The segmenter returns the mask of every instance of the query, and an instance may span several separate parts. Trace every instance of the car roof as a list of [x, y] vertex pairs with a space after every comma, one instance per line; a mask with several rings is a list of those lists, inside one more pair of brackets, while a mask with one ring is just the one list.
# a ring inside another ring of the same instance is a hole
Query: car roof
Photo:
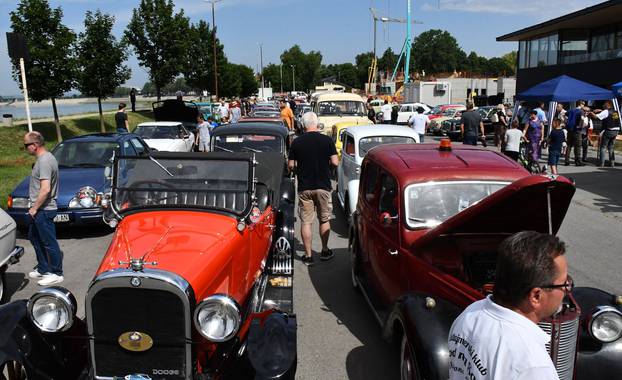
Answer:
[[325, 93], [318, 94], [315, 98], [316, 101], [337, 100], [348, 100], [359, 101], [363, 102], [363, 98], [359, 95], [351, 93], [335, 92], [323, 92]]
[[63, 143], [64, 142], [81, 141], [117, 141], [122, 140], [127, 137], [140, 137], [133, 133], [94, 133], [92, 134], [87, 134], [73, 137], [64, 139]]
[[183, 125], [183, 123], [181, 122], [167, 121], [155, 121], [151, 122], [144, 122], [137, 125], [137, 127], [142, 126], [174, 126]]
[[352, 135], [356, 140], [366, 137], [371, 136], [402, 136], [413, 137], [418, 135], [413, 129], [409, 127], [403, 126], [384, 124], [377, 124], [375, 125], [361, 125], [354, 127], [356, 128], [347, 129], [348, 133]]
[[403, 184], [444, 180], [492, 180], [513, 181], [529, 174], [521, 165], [502, 154], [496, 151], [453, 143], [451, 151], [440, 151], [437, 144], [393, 144], [379, 146], [373, 149], [367, 154], [366, 159], [374, 161], [391, 173]]
[[247, 123], [229, 124], [223, 125], [214, 129], [212, 132], [212, 136], [235, 134], [262, 134], [286, 137], [288, 134], [288, 129], [281, 125], [275, 125], [274, 123], [256, 122], [245, 122]]

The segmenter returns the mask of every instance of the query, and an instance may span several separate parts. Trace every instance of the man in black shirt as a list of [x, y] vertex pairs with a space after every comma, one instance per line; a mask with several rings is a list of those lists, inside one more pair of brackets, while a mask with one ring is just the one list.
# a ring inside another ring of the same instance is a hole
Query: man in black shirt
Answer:
[[126, 113], [125, 112], [126, 104], [124, 103], [120, 103], [118, 107], [119, 111], [115, 114], [115, 120], [117, 131], [117, 133], [125, 133], [129, 132], [129, 128], [128, 117]]
[[484, 128], [481, 115], [477, 112], [473, 110], [473, 104], [467, 102], [466, 111], [462, 113], [460, 124], [461, 131], [463, 140], [463, 144], [473, 145], [477, 145], [478, 133], [478, 129], [484, 138]]
[[334, 143], [330, 137], [322, 134], [318, 131], [318, 116], [313, 112], [306, 112], [302, 118], [305, 133], [293, 141], [290, 149], [288, 166], [291, 172], [295, 167], [298, 183], [299, 214], [301, 221], [301, 234], [306, 254], [302, 258], [303, 264], [313, 265], [312, 246], [312, 225], [316, 213], [319, 221], [319, 231], [322, 244], [321, 260], [325, 261], [333, 258], [333, 252], [327, 247], [330, 231], [330, 219], [332, 219], [332, 188], [330, 178], [330, 166], [338, 166], [338, 157]]

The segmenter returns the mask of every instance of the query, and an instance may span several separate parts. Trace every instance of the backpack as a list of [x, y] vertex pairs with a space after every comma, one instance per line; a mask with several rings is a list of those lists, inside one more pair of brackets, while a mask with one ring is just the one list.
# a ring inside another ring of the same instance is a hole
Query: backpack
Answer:
[[499, 116], [497, 112], [495, 112], [491, 115], [490, 119], [492, 123], [499, 123]]

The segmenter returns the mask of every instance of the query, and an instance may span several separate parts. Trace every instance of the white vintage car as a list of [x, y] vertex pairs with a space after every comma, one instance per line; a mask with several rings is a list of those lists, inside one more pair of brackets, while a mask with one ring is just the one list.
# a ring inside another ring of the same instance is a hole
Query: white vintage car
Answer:
[[9, 294], [6, 288], [5, 273], [8, 267], [9, 266], [18, 262], [25, 250], [21, 247], [15, 246], [17, 231], [15, 221], [0, 207], [0, 305], [9, 300]]
[[338, 182], [337, 185], [337, 198], [349, 224], [352, 212], [356, 210], [359, 186], [359, 180], [361, 164], [366, 154], [373, 148], [380, 145], [392, 144], [419, 143], [419, 136], [412, 128], [403, 126], [378, 124], [367, 126], [358, 126], [354, 128], [347, 128], [341, 131], [341, 140], [343, 144], [341, 158], [337, 171]]
[[418, 107], [422, 107], [424, 110], [424, 114], [428, 114], [431, 110], [429, 106], [423, 103], [405, 103], [400, 106], [398, 113], [397, 125], [407, 125], [409, 118], [417, 112]]
[[195, 140], [194, 135], [185, 128], [181, 122], [161, 122], [150, 122], [140, 123], [133, 132], [141, 137], [148, 144], [150, 148], [160, 151], [183, 152], [192, 152]]

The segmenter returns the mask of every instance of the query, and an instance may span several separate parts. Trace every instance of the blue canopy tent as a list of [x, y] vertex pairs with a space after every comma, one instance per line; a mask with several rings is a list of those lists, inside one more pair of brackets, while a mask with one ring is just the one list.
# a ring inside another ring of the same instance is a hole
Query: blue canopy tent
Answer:
[[[557, 102], [573, 102], [577, 100], [602, 100], [613, 99], [614, 109], [619, 112], [619, 106], [614, 91], [608, 90], [576, 79], [566, 75], [562, 75], [532, 87], [517, 95], [516, 99], [522, 101], [549, 101], [549, 111], [547, 115], [548, 120], [552, 120]], [[515, 115], [518, 110], [518, 101], [515, 104]], [[622, 82], [617, 84], [620, 86], [622, 92]]]
[[615, 83], [617, 84], [612, 85], [612, 88], [614, 92], [618, 97], [622, 97], [622, 82]]

